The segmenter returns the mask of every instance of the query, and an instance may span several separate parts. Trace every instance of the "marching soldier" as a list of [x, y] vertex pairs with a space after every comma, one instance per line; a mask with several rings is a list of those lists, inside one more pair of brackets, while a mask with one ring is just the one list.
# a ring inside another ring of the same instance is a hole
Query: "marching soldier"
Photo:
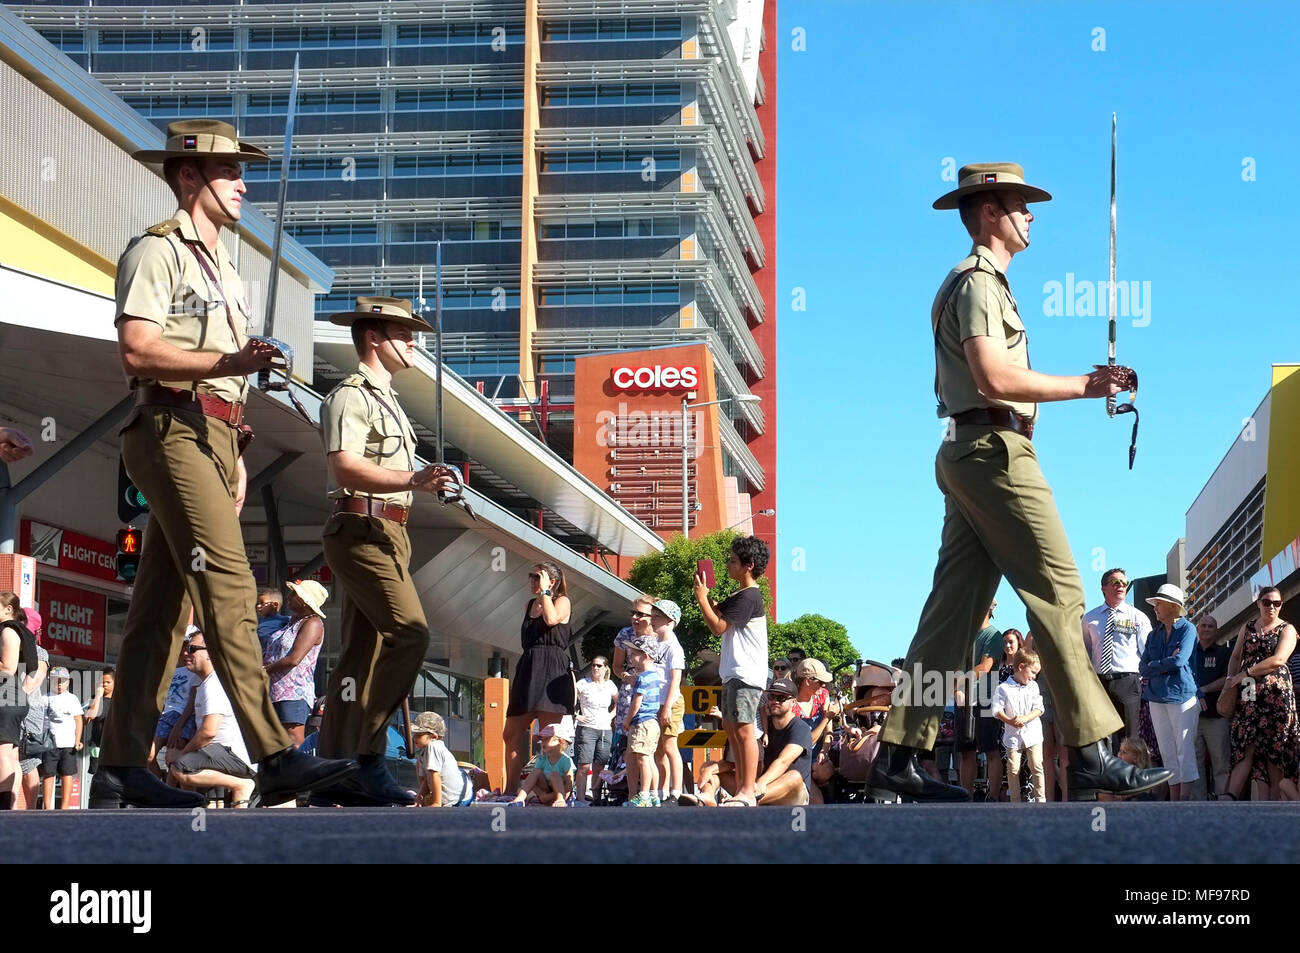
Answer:
[[107, 719], [89, 806], [194, 807], [205, 803], [201, 794], [167, 787], [144, 767], [191, 605], [207, 638], [203, 651], [209, 652], [253, 761], [260, 763], [259, 790], [263, 804], [280, 803], [356, 773], [356, 762], [319, 760], [296, 751], [271, 706], [256, 630], [255, 583], [248, 564], [238, 518], [247, 477], [240, 453], [248, 375], [269, 366], [278, 352], [272, 345], [246, 337], [250, 313], [239, 276], [219, 236], [222, 227], [238, 223], [243, 193], [242, 161], [269, 161], [265, 151], [239, 141], [234, 126], [213, 119], [171, 123], [164, 149], [139, 151], [133, 156], [144, 163], [159, 163], [179, 205], [175, 215], [131, 242], [118, 263], [116, 323], [123, 367], [138, 401], [122, 430], [122, 456], [129, 475], [150, 502], [150, 516], [118, 661], [116, 701]]
[[317, 750], [329, 757], [356, 757], [362, 769], [348, 786], [320, 793], [321, 800], [350, 805], [409, 805], [415, 801], [412, 793], [399, 787], [384, 764], [388, 721], [410, 692], [424, 658], [431, 633], [409, 572], [410, 541], [405, 527], [415, 491], [441, 492], [453, 486], [444, 466], [415, 467], [416, 436], [392, 389], [392, 375], [412, 365], [415, 331], [433, 332], [433, 327], [412, 313], [411, 301], [386, 297], [358, 297], [355, 311], [331, 315], [332, 324], [350, 327], [360, 366], [327, 396], [321, 406], [321, 434], [327, 457], [334, 511], [323, 529], [323, 548], [329, 567], [344, 589], [341, 656], [331, 676]]
[[[1137, 387], [1132, 369], [1120, 366], [1101, 367], [1086, 375], [1054, 376], [1030, 370], [1026, 332], [1005, 274], [1012, 257], [1029, 246], [1030, 203], [1051, 200], [1049, 193], [1025, 183], [1022, 167], [1012, 163], [968, 164], [960, 170], [958, 188], [934, 202], [935, 209], [956, 209], [975, 244], [971, 254], [944, 279], [932, 307], [939, 417], [950, 417], [949, 432], [939, 451], [935, 471], [946, 509], [934, 586], [906, 659], [905, 671], [961, 671], [975, 633], [1004, 574], [1025, 603], [1045, 672], [1050, 673], [1056, 718], [1069, 752], [1069, 793], [1072, 800], [1095, 800], [1098, 792], [1127, 795], [1151, 789], [1172, 775], [1167, 769], [1141, 770], [1112, 757], [1104, 739], [1123, 725], [1088, 661], [1079, 633], [1084, 609], [1082, 584], [1049, 487], [1041, 473], [1031, 440], [1040, 402], [1104, 397]], [[920, 801], [970, 800], [966, 790], [934, 780], [918, 765], [918, 754], [933, 749], [942, 711], [905, 690], [905, 699], [891, 709], [867, 784], [875, 796]]]

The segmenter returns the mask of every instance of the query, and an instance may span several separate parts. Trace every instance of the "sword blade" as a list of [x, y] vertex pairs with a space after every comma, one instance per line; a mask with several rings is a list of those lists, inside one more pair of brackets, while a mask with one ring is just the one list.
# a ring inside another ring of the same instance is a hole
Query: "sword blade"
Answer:
[[[1116, 187], [1117, 116], [1112, 113], [1112, 128], [1110, 180], [1109, 233], [1108, 330], [1108, 365], [1114, 366], [1117, 362], [1116, 345], [1116, 218], [1117, 214]], [[1112, 395], [1107, 398], [1106, 407], [1108, 415], [1114, 417], [1116, 410], [1116, 398]]]
[[283, 150], [280, 169], [279, 193], [276, 206], [275, 229], [268, 282], [268, 293], [263, 325], [264, 335], [274, 337], [276, 301], [284, 224], [284, 213], [292, 151], [292, 144], [299, 79], [299, 58], [296, 54], [291, 80]]
[[436, 391], [435, 423], [436, 431], [435, 445], [436, 449], [436, 463], [441, 464], [445, 463], [445, 455], [443, 429], [443, 374], [441, 309], [442, 305], [442, 263], [441, 240], [436, 245], [435, 295], [434, 322], [435, 343]]

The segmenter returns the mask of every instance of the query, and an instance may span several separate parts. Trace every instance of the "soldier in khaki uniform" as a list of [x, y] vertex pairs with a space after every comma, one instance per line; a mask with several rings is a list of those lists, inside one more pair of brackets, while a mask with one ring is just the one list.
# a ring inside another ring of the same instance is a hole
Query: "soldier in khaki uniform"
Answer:
[[[1030, 370], [1027, 334], [1005, 273], [1013, 255], [1026, 249], [1032, 216], [1025, 203], [1050, 200], [1050, 194], [1025, 183], [1023, 169], [1012, 162], [968, 165], [960, 170], [958, 188], [933, 203], [936, 209], [957, 209], [976, 246], [944, 279], [932, 307], [939, 416], [951, 419], [936, 461], [936, 479], [945, 499], [945, 519], [933, 588], [906, 659], [905, 672], [960, 672], [969, 656], [972, 638], [1005, 575], [1025, 603], [1045, 673], [1049, 673], [1057, 722], [1069, 750], [1069, 793], [1073, 800], [1094, 800], [1098, 792], [1133, 795], [1167, 780], [1168, 770], [1140, 770], [1112, 757], [1104, 740], [1122, 725], [1092, 668], [1078, 634], [1084, 609], [1082, 584], [1049, 488], [1041, 472], [1031, 440], [1040, 402], [1105, 397], [1136, 386], [1132, 370], [1112, 365], [1079, 376], [1052, 376]], [[905, 682], [889, 715], [868, 782], [873, 795], [917, 801], [970, 800], [965, 789], [935, 781], [918, 766], [918, 754], [933, 749], [943, 709], [922, 702], [923, 685]]]
[[416, 470], [416, 436], [392, 388], [392, 375], [410, 366], [414, 353], [413, 333], [434, 329], [412, 313], [411, 301], [386, 297], [359, 297], [355, 311], [331, 315], [334, 324], [350, 327], [359, 360], [358, 370], [333, 389], [321, 405], [321, 434], [329, 466], [333, 512], [323, 530], [323, 550], [332, 571], [344, 589], [341, 656], [331, 676], [317, 750], [330, 757], [356, 757], [362, 766], [356, 780], [345, 787], [320, 793], [321, 800], [353, 805], [412, 804], [415, 798], [393, 780], [384, 763], [388, 721], [412, 688], [424, 658], [431, 633], [410, 575], [410, 542], [405, 526], [416, 489], [438, 493], [452, 485], [443, 468], [433, 465]]
[[164, 175], [179, 201], [175, 215], [133, 240], [119, 260], [116, 291], [118, 338], [123, 367], [138, 401], [122, 430], [122, 456], [129, 475], [149, 500], [150, 516], [118, 661], [116, 702], [106, 721], [100, 763], [90, 794], [90, 807], [192, 807], [205, 802], [201, 794], [166, 787], [144, 768], [191, 605], [206, 636], [206, 645], [253, 760], [260, 763], [259, 788], [264, 803], [277, 803], [345, 778], [358, 770], [354, 761], [324, 761], [298, 753], [273, 713], [256, 633], [255, 590], [237, 517], [247, 477], [239, 452], [248, 374], [271, 365], [275, 347], [247, 338], [250, 311], [238, 274], [219, 236], [221, 227], [238, 223], [243, 186], [242, 161], [268, 161], [264, 151], [240, 142], [232, 125], [210, 119], [172, 123], [164, 149], [136, 152], [143, 163], [163, 163]]

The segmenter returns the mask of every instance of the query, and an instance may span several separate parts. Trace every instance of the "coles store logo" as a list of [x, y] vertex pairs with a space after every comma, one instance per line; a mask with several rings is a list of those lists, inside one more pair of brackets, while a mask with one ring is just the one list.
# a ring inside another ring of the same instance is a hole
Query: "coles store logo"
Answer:
[[681, 367], [656, 365], [652, 367], [638, 367], [623, 366], [612, 369], [611, 380], [616, 390], [633, 392], [640, 391], [667, 390], [690, 390], [698, 387], [699, 376], [697, 367], [691, 366]]

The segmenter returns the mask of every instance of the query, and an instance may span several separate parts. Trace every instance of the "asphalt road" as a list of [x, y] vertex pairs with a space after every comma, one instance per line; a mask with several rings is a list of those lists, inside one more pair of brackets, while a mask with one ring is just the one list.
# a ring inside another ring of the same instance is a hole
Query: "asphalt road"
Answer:
[[0, 863], [563, 863], [680, 862], [692, 857], [737, 863], [864, 862], [877, 863], [1274, 863], [1300, 854], [1300, 805], [1281, 803], [1208, 803], [901, 806], [813, 806], [800, 815], [797, 809], [567, 809], [475, 807], [445, 810], [389, 809], [210, 810], [200, 819], [188, 813], [134, 810], [0, 813]]

